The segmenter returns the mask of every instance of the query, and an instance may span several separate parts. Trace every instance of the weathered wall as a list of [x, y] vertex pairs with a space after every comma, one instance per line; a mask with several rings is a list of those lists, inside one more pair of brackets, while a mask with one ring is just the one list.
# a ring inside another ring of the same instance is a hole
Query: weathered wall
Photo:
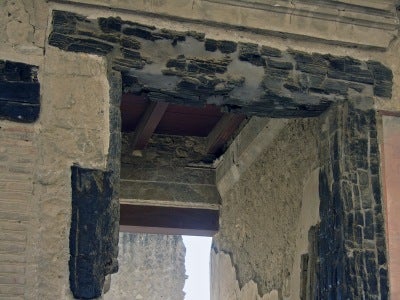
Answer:
[[[214, 240], [217, 251], [231, 253], [233, 263], [237, 270], [239, 283], [241, 287], [251, 280], [257, 282], [261, 296], [275, 290], [287, 297], [290, 293], [290, 287], [289, 282], [295, 255], [297, 228], [302, 207], [303, 190], [306, 181], [310, 176], [311, 171], [319, 166], [317, 146], [319, 119], [308, 120], [292, 120], [279, 132], [271, 143], [241, 177], [238, 183], [230, 190], [222, 196], [220, 231]], [[226, 295], [219, 295], [213, 299], [225, 299]]]
[[136, 234], [123, 232], [125, 233], [120, 233], [119, 242], [119, 271], [111, 276], [111, 289], [104, 295], [104, 299], [109, 300], [152, 299], [179, 300], [183, 300], [184, 295], [183, 289], [185, 280], [185, 249], [181, 236], [160, 235], [150, 234]]
[[[335, 9], [335, 18], [329, 22], [328, 28], [314, 18], [307, 21], [308, 26], [297, 26], [292, 20], [293, 14], [282, 14], [286, 18], [269, 19], [268, 26], [282, 29], [282, 22], [301, 29], [302, 35], [295, 37], [291, 35], [283, 38], [267, 31], [259, 34], [250, 28], [262, 28], [265, 18], [249, 18], [240, 8], [235, 8], [236, 14], [234, 19], [230, 14], [217, 14], [219, 24], [213, 23], [183, 22], [177, 19], [161, 18], [147, 13], [152, 11], [161, 14], [184, 16], [184, 11], [169, 3], [167, 9], [158, 1], [147, 2], [143, 9], [146, 13], [109, 10], [97, 10], [91, 6], [77, 7], [42, 1], [5, 0], [0, 3], [0, 27], [5, 29], [0, 32], [0, 59], [33, 64], [39, 66], [39, 80], [42, 85], [41, 99], [42, 111], [39, 121], [33, 125], [20, 127], [14, 132], [28, 132], [33, 144], [31, 150], [37, 153], [36, 158], [28, 158], [33, 164], [34, 174], [23, 179], [28, 192], [33, 185], [33, 195], [29, 201], [30, 220], [27, 226], [29, 232], [26, 242], [27, 263], [25, 269], [19, 268], [17, 272], [25, 273], [25, 284], [20, 284], [14, 295], [19, 295], [24, 286], [25, 298], [48, 298], [61, 299], [70, 297], [67, 266], [69, 257], [68, 242], [71, 197], [70, 168], [72, 163], [79, 162], [83, 167], [105, 169], [108, 138], [108, 116], [107, 109], [108, 97], [105, 63], [98, 57], [82, 54], [65, 53], [47, 45], [45, 41], [47, 33], [51, 32], [49, 14], [53, 8], [69, 10], [94, 17], [120, 16], [124, 19], [180, 31], [194, 30], [207, 33], [207, 38], [218, 40], [230, 40], [256, 43], [286, 51], [290, 48], [301, 51], [352, 57], [363, 61], [378, 60], [394, 72], [392, 99], [374, 98], [375, 108], [393, 111], [400, 111], [400, 66], [398, 59], [400, 44], [397, 32], [396, 18], [388, 23], [388, 30], [384, 29], [384, 34], [373, 34], [365, 28], [376, 15], [369, 16], [361, 27], [363, 34], [354, 30], [347, 30], [352, 24], [341, 22], [340, 26], [334, 21], [337, 15], [343, 13]], [[25, 137], [12, 132], [12, 145], [7, 146], [7, 153], [18, 153], [24, 150]], [[13, 128], [13, 123], [1, 120], [0, 124], [1, 130], [1, 148], [6, 138], [8, 128]], [[385, 11], [394, 11], [394, 1], [373, 2]], [[339, 40], [361, 44], [361, 49], [336, 45]], [[225, 22], [241, 26], [251, 25], [247, 31], [237, 27], [219, 25]], [[1, 220], [2, 229], [15, 223], [5, 218]], [[13, 178], [20, 176], [17, 170], [7, 169], [7, 174]], [[323, 36], [326, 40], [307, 38], [308, 34]], [[195, 19], [211, 18], [202, 14], [196, 14]], [[7, 194], [4, 204], [13, 199]], [[185, 7], [186, 12], [192, 9], [191, 3]], [[385, 27], [385, 21], [380, 21], [381, 29]], [[24, 262], [22, 253], [17, 260]], [[7, 182], [6, 192], [12, 189]], [[1, 254], [1, 260], [8, 256]], [[314, 27], [318, 32], [310, 31]], [[357, 3], [361, 1], [344, 1]], [[4, 215], [11, 216], [8, 211]]]

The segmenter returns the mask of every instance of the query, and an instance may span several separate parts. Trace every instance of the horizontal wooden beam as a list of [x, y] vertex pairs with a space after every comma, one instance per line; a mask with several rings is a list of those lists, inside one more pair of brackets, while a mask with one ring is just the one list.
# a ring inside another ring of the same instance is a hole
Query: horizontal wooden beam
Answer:
[[219, 211], [208, 209], [184, 208], [170, 207], [120, 204], [120, 231], [143, 233], [182, 235], [213, 236], [219, 230]]
[[210, 154], [218, 154], [221, 149], [228, 141], [245, 118], [245, 115], [239, 114], [229, 114], [225, 113], [210, 133], [207, 138], [207, 152]]
[[151, 102], [146, 109], [138, 125], [135, 130], [133, 146], [133, 150], [141, 150], [146, 147], [147, 144], [164, 114], [168, 106], [168, 103], [162, 102]]

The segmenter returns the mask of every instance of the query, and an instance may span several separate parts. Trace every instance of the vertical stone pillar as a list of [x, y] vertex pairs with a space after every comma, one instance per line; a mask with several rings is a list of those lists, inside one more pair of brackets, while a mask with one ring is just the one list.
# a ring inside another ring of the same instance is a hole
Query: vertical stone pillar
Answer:
[[75, 298], [93, 299], [101, 296], [106, 275], [117, 272], [118, 268], [118, 260], [119, 208], [119, 187], [120, 165], [121, 133], [120, 107], [121, 84], [119, 74], [112, 71], [108, 77], [110, 88], [110, 97], [109, 120], [110, 137], [106, 171], [91, 169], [86, 169], [76, 166], [71, 167], [72, 205], [72, 210], [70, 236], [70, 258], [69, 262], [70, 280], [70, 288]]
[[319, 261], [316, 266], [317, 274], [316, 294], [323, 299], [388, 299], [388, 291], [387, 269], [384, 221], [382, 211], [382, 206], [379, 163], [380, 159], [377, 136], [375, 111], [356, 109], [350, 102], [339, 107], [336, 113], [331, 114], [326, 137], [329, 151], [320, 175], [320, 212], [321, 222], [317, 233], [317, 237]]
[[383, 162], [384, 172], [383, 181], [385, 189], [386, 222], [388, 249], [389, 272], [390, 292], [391, 299], [400, 299], [400, 293], [400, 220], [399, 216], [400, 208], [400, 116], [382, 116], [383, 126]]

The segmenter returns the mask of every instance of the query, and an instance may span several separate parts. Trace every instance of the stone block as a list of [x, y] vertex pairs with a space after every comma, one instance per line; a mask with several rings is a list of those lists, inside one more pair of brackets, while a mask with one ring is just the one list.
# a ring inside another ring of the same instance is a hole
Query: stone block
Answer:
[[70, 275], [70, 287], [74, 297], [78, 298], [91, 299], [99, 297], [102, 293], [105, 276], [117, 271], [118, 267], [115, 248], [118, 244], [113, 235], [114, 228], [118, 226], [119, 214], [119, 210], [113, 206], [113, 192], [114, 188], [112, 180], [112, 173], [95, 170], [85, 169], [75, 166], [71, 168], [72, 176], [71, 175], [72, 194], [72, 210], [70, 236], [70, 259], [69, 263]]

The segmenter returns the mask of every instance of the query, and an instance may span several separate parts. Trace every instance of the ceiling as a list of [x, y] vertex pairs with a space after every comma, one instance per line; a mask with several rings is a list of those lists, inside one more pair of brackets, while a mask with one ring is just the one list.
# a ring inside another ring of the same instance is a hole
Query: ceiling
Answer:
[[146, 99], [145, 95], [123, 94], [121, 104], [122, 132], [135, 132], [135, 149], [144, 149], [153, 134], [188, 136], [207, 137], [208, 153], [217, 154], [222, 150], [235, 133], [245, 118], [243, 114], [233, 114], [221, 112], [219, 107], [214, 105], [207, 105], [203, 107], [197, 107], [172, 104], [161, 102], [152, 102]]

